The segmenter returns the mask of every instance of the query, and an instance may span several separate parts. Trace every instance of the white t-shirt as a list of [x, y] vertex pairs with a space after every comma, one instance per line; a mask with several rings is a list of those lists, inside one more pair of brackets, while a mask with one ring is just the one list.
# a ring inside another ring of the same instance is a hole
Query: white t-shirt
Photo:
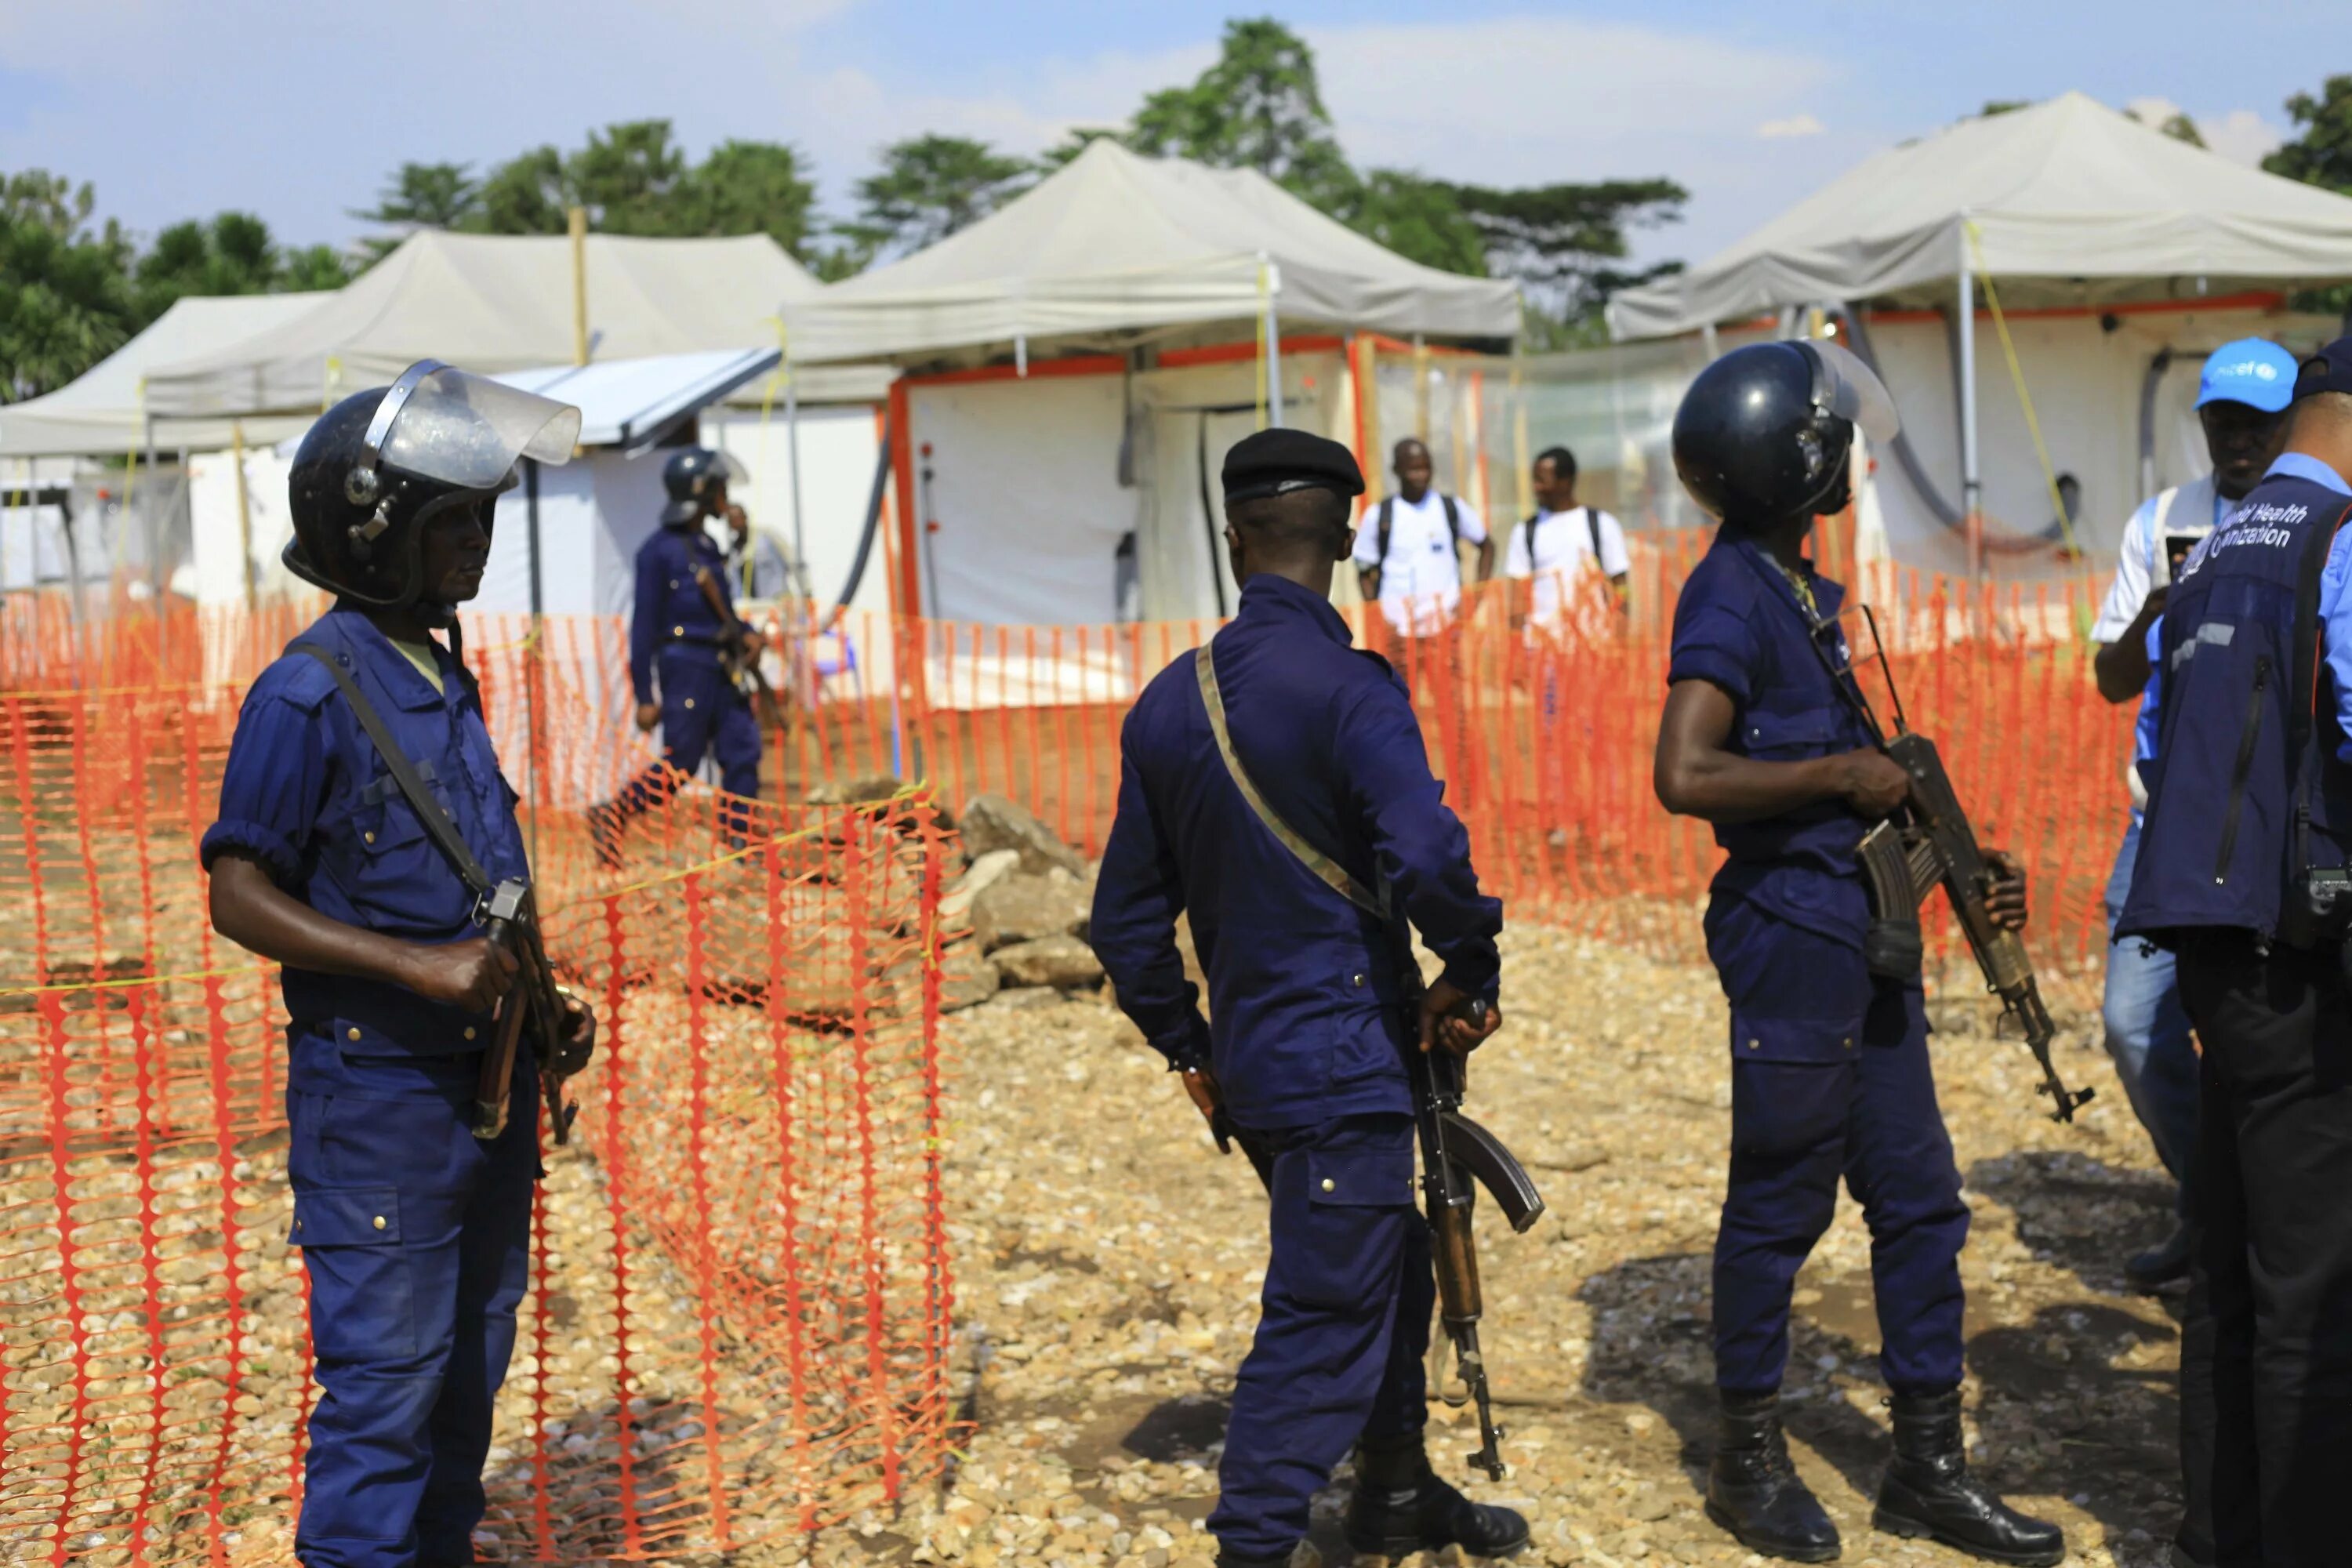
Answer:
[[[1461, 594], [1460, 564], [1440, 493], [1433, 487], [1417, 506], [1398, 496], [1364, 510], [1353, 560], [1360, 568], [1381, 570], [1379, 605], [1390, 626], [1405, 636], [1427, 636], [1442, 630], [1459, 605]], [[1475, 510], [1457, 498], [1454, 503], [1462, 540], [1474, 545], [1485, 542], [1489, 535]], [[1391, 507], [1391, 536], [1385, 563], [1381, 558], [1379, 521], [1381, 505]]]
[[[2189, 483], [2145, 500], [2130, 517], [2123, 531], [2116, 574], [2089, 637], [2093, 642], [2104, 644], [2119, 640], [2139, 612], [2152, 585], [2157, 546], [2156, 521], [2159, 510], [2165, 510], [2168, 531], [2217, 527], [2237, 504], [2222, 499], [2209, 479]], [[2191, 516], [2198, 494], [2210, 494], [2210, 515]], [[2169, 508], [2159, 507], [2168, 494], [2174, 498]], [[2181, 510], [2182, 500], [2189, 500], [2189, 510]]]
[[1593, 520], [1597, 519], [1600, 549], [1598, 566], [1603, 576], [1613, 578], [1630, 572], [1630, 562], [1621, 521], [1606, 511], [1578, 506], [1564, 512], [1538, 511], [1534, 524], [1532, 557], [1528, 546], [1529, 529], [1524, 524], [1511, 528], [1505, 573], [1515, 579], [1533, 578], [1531, 624], [1548, 628], [1559, 623], [1563, 601], [1577, 592], [1578, 579], [1593, 561]]

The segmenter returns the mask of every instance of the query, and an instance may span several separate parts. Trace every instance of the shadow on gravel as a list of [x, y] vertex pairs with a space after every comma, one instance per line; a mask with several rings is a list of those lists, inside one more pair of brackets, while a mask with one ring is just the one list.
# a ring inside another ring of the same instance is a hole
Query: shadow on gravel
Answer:
[[[2177, 1378], [2170, 1355], [2178, 1331], [2150, 1305], [2071, 1298], [2038, 1306], [2029, 1323], [1977, 1330], [1968, 1342], [1969, 1364], [1982, 1386], [1973, 1411], [1982, 1445], [1972, 1457], [1979, 1474], [2004, 1494], [2069, 1498], [2101, 1524], [2110, 1546], [2145, 1554], [2168, 1536], [2179, 1514]], [[1579, 1296], [1592, 1310], [1592, 1337], [1581, 1394], [1596, 1403], [1643, 1405], [1668, 1423], [1680, 1440], [1682, 1467], [1695, 1495], [1702, 1494], [1716, 1433], [1707, 1254], [1685, 1253], [1634, 1259], [1587, 1280]], [[1822, 1497], [1851, 1538], [1866, 1518], [1890, 1451], [1874, 1346], [1879, 1339], [1867, 1272], [1801, 1279], [1793, 1316], [1783, 1415], [1791, 1437], [1832, 1467], [1853, 1495]]]
[[[2070, 1271], [2085, 1286], [2105, 1295], [2127, 1295], [2122, 1266], [2131, 1255], [2165, 1238], [2176, 1222], [2174, 1184], [2164, 1173], [2117, 1168], [2075, 1152], [2061, 1151], [2023, 1151], [1978, 1161], [1964, 1173], [1967, 1188], [1989, 1195], [2011, 1213], [2018, 1237], [2037, 1258]], [[2178, 1298], [2167, 1298], [2176, 1321], [2179, 1313]]]

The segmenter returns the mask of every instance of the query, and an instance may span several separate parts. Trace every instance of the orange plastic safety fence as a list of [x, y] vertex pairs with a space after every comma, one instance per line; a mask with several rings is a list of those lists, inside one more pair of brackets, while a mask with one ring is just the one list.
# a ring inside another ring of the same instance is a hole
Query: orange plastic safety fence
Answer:
[[[598, 1061], [577, 1081], [579, 1152], [548, 1162], [514, 1364], [499, 1403], [486, 1549], [510, 1561], [585, 1561], [726, 1550], [770, 1534], [811, 1531], [901, 1496], [944, 1464], [952, 1431], [947, 1372], [953, 1297], [940, 1180], [938, 905], [950, 840], [925, 798], [814, 811], [679, 792], [631, 825], [617, 869], [598, 867], [576, 813], [543, 813], [540, 872], [551, 955], [604, 1020]], [[0, 1538], [11, 1561], [164, 1563], [285, 1560], [299, 1500], [304, 1415], [313, 1396], [300, 1255], [289, 1250], [282, 1021], [273, 976], [210, 933], [194, 841], [212, 817], [237, 691], [194, 688], [0, 698], [0, 1363], [5, 1363]]]

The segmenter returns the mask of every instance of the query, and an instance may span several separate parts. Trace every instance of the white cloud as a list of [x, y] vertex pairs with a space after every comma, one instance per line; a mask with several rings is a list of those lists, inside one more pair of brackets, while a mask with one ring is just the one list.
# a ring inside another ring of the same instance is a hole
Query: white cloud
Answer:
[[1759, 139], [1770, 140], [1801, 138], [1823, 134], [1827, 128], [1811, 112], [1801, 112], [1791, 117], [1765, 121], [1757, 127], [1755, 133]]

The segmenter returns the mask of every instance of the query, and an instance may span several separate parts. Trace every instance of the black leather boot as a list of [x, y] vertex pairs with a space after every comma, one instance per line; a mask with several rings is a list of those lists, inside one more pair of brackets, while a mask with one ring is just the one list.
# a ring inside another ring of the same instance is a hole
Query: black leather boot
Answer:
[[1931, 1395], [1895, 1394], [1891, 1401], [1895, 1454], [1881, 1488], [1873, 1523], [1877, 1530], [1906, 1538], [1925, 1538], [1993, 1563], [2046, 1568], [2062, 1563], [2066, 1550], [2061, 1528], [2016, 1512], [1968, 1471], [1962, 1431], [1960, 1394], [1957, 1390]]
[[1357, 1485], [1342, 1525], [1345, 1538], [1353, 1552], [1395, 1559], [1454, 1544], [1469, 1555], [1493, 1557], [1513, 1554], [1528, 1544], [1529, 1531], [1526, 1520], [1513, 1510], [1475, 1503], [1433, 1474], [1420, 1433], [1400, 1437], [1367, 1438], [1359, 1446]]
[[1830, 1562], [1839, 1557], [1842, 1544], [1834, 1525], [1792, 1467], [1780, 1417], [1778, 1394], [1741, 1394], [1719, 1391], [1720, 1436], [1709, 1471], [1706, 1507], [1708, 1517], [1748, 1549], [1762, 1555], [1803, 1563]]

